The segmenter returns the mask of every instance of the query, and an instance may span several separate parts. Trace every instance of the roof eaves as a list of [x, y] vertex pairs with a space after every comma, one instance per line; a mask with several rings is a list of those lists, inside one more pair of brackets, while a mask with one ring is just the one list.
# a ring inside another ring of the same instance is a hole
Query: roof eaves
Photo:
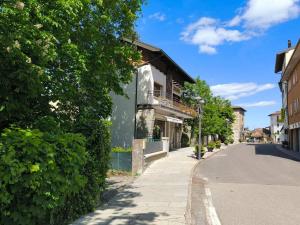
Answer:
[[191, 82], [195, 83], [195, 80], [183, 69], [165, 52], [161, 49], [152, 45], [145, 43], [144, 42], [135, 40], [136, 41], [131, 41], [130, 39], [124, 38], [124, 40], [128, 42], [138, 46], [146, 49], [153, 52], [161, 52], [171, 63], [175, 65], [175, 67], [179, 69]]
[[291, 50], [295, 49], [295, 45], [294, 47], [291, 47], [282, 51], [278, 52], [276, 55], [275, 69], [275, 73], [281, 72], [282, 70], [282, 68], [284, 60], [285, 54]]
[[243, 108], [244, 107], [238, 106], [232, 106], [232, 109], [240, 109], [245, 112], [246, 112], [248, 111]]

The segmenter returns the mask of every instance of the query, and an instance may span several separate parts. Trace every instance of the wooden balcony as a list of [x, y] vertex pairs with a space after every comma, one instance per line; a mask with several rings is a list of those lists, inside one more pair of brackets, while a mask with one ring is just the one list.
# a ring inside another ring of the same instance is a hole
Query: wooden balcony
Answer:
[[192, 107], [187, 106], [181, 102], [174, 100], [172, 100], [172, 98], [171, 94], [166, 94], [164, 97], [163, 93], [154, 91], [156, 92], [153, 93], [153, 97], [159, 104], [159, 105], [175, 110], [190, 116], [193, 117], [197, 117], [198, 114], [195, 109], [191, 108]]

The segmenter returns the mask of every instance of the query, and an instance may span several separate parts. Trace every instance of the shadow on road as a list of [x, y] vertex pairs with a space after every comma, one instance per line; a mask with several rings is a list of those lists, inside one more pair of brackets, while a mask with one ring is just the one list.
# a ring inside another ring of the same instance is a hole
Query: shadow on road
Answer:
[[250, 145], [254, 145], [255, 147], [255, 153], [258, 155], [266, 155], [283, 158], [299, 162], [300, 160], [292, 156], [290, 156], [284, 153], [277, 149], [275, 144], [247, 144]]

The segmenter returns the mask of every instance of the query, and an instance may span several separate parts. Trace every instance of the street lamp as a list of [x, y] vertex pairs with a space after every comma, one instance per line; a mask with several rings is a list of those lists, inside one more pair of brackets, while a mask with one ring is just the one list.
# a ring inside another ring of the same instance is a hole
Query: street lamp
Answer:
[[202, 141], [201, 134], [201, 121], [203, 112], [203, 108], [202, 107], [205, 102], [200, 96], [195, 97], [193, 98], [197, 101], [198, 105], [197, 103], [198, 110], [199, 124], [199, 131], [198, 142], [198, 146], [197, 159], [200, 160], [201, 158]]

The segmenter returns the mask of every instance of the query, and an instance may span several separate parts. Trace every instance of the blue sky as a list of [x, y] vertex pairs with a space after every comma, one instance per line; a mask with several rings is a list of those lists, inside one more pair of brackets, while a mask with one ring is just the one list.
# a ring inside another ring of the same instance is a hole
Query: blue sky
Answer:
[[281, 108], [281, 97], [278, 85], [280, 75], [274, 73], [275, 56], [277, 52], [287, 48], [287, 40], [291, 39], [294, 46], [299, 38], [300, 18], [300, 0], [228, 0], [224, 1], [216, 0], [148, 0], [143, 9], [142, 15], [137, 24], [137, 30], [141, 40], [161, 48], [168, 54], [185, 70], [193, 77], [199, 76], [207, 82], [215, 93], [231, 100], [233, 105], [241, 105], [247, 110], [246, 117], [246, 126], [252, 129], [258, 127], [264, 127], [269, 125], [268, 114]]

